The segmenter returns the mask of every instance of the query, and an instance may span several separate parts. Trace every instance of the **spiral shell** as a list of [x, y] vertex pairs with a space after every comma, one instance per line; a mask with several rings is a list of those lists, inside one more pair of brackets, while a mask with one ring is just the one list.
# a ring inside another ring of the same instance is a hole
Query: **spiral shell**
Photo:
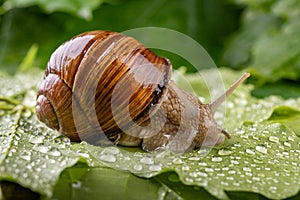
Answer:
[[157, 56], [150, 50], [134, 39], [115, 32], [105, 31], [93, 31], [81, 34], [75, 37], [63, 44], [52, 54], [47, 66], [44, 78], [38, 89], [36, 111], [38, 118], [49, 127], [57, 130], [68, 137], [73, 141], [88, 140], [92, 140], [103, 137], [103, 133], [109, 138], [113, 138], [121, 132], [128, 129], [135, 124], [140, 124], [146, 121], [154, 110], [152, 105], [159, 105], [166, 93], [171, 74], [172, 66], [168, 59]]

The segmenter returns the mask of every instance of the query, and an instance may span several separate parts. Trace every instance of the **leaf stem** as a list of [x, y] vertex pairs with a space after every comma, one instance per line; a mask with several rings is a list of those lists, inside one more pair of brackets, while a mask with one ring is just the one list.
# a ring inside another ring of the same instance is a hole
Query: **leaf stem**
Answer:
[[0, 96], [0, 101], [6, 102], [6, 103], [10, 104], [15, 105], [15, 106], [20, 104], [20, 102], [12, 98]]

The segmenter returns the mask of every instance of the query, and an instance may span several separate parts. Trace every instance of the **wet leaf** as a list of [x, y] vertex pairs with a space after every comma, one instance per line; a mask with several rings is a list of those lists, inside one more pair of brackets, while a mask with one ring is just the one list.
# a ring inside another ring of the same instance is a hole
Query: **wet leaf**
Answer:
[[[14, 105], [12, 101], [6, 101], [7, 104], [12, 104], [12, 108], [6, 111], [0, 110], [0, 180], [3, 180], [17, 183], [22, 186], [30, 189], [44, 196], [52, 196], [53, 188], [59, 178], [60, 174], [64, 169], [73, 165], [79, 160], [79, 156], [70, 150], [70, 143], [69, 139], [63, 137], [39, 123], [32, 111], [32, 102], [34, 106], [36, 83], [32, 75], [23, 76], [9, 77], [5, 77], [0, 80], [2, 86], [7, 86], [0, 89], [0, 96], [9, 95], [17, 95], [23, 90], [22, 100], [18, 105]], [[11, 85], [7, 85], [9, 82]]]
[[[4, 105], [9, 105], [11, 109], [1, 110], [0, 129], [0, 165], [0, 179], [17, 183], [42, 195], [49, 197], [54, 193], [57, 198], [87, 198], [99, 195], [118, 198], [126, 195], [133, 198], [143, 196], [151, 198], [162, 198], [193, 199], [200, 194], [212, 199], [234, 199], [249, 195], [258, 198], [284, 199], [297, 194], [300, 188], [299, 180], [300, 163], [299, 158], [300, 150], [299, 146], [300, 138], [296, 136], [300, 129], [293, 122], [299, 115], [300, 99], [283, 99], [275, 96], [262, 99], [256, 99], [250, 95], [252, 85], [242, 85], [226, 102], [225, 111], [221, 108], [218, 112], [216, 118], [231, 135], [232, 139], [221, 145], [211, 148], [203, 148], [184, 154], [177, 154], [167, 151], [151, 153], [144, 152], [137, 148], [128, 148], [112, 146], [106, 147], [99, 147], [90, 145], [85, 142], [73, 144], [66, 138], [47, 128], [36, 120], [33, 112], [35, 97], [35, 91], [38, 80], [32, 77], [36, 72], [31, 75], [17, 75], [13, 78], [2, 74], [0, 95], [5, 97], [0, 100]], [[241, 73], [226, 69], [220, 69], [226, 87], [239, 77]], [[204, 82], [196, 78], [200, 75], [183, 75], [187, 80], [191, 80], [192, 87], [201, 90], [207, 88]], [[215, 76], [213, 70], [207, 70], [200, 72], [206, 76]], [[221, 88], [216, 88], [210, 92], [215, 95], [222, 93]], [[115, 188], [119, 188], [119, 194], [111, 192]], [[5, 84], [10, 81], [15, 87]], [[174, 81], [181, 82], [179, 76]], [[145, 196], [146, 189], [150, 192]]]

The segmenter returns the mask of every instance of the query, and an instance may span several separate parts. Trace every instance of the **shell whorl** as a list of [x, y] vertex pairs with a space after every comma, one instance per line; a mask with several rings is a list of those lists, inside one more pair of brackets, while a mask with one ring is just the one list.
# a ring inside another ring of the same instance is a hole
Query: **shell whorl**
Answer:
[[[145, 121], [149, 118], [149, 111], [153, 105], [161, 103], [160, 100], [166, 92], [171, 73], [171, 65], [169, 61], [156, 55], [140, 43], [134, 39], [114, 32], [104, 31], [93, 31], [78, 35], [60, 46], [52, 55], [48, 63], [44, 79], [39, 88], [36, 110], [38, 118], [51, 128], [59, 130], [63, 134], [71, 138], [71, 140], [76, 141], [86, 138], [93, 137], [93, 133], [99, 134], [104, 133], [112, 136], [121, 132], [122, 130], [130, 128], [134, 123], [139, 124]], [[77, 111], [74, 116], [74, 104]], [[93, 129], [92, 133], [88, 130]]]

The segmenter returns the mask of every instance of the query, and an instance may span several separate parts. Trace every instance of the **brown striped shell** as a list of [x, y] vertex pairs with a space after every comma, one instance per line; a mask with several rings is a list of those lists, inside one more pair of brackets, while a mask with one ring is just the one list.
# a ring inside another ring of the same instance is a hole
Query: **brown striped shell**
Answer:
[[113, 142], [119, 144], [129, 146], [140, 146], [147, 151], [163, 149], [179, 152], [184, 152], [205, 145], [213, 145], [223, 142], [225, 137], [230, 138], [229, 134], [216, 123], [213, 116], [217, 108], [234, 89], [248, 77], [250, 73], [246, 73], [215, 101], [210, 104], [202, 104], [196, 96], [177, 87], [170, 79], [172, 66], [168, 59], [157, 56], [151, 51], [133, 38], [109, 31], [91, 31], [79, 35], [75, 37], [58, 47], [52, 55], [48, 63], [44, 78], [39, 87], [37, 97], [36, 111], [37, 117], [49, 127], [57, 130], [68, 137], [73, 141], [86, 141], [90, 143], [99, 145]]
[[[52, 55], [48, 63], [44, 78], [38, 89], [36, 111], [38, 118], [50, 128], [58, 130], [63, 134], [69, 137], [73, 141], [79, 141], [93, 137], [93, 132], [99, 131], [111, 137], [121, 132], [121, 129], [127, 129], [131, 126], [133, 122], [139, 124], [146, 120], [149, 116], [148, 110], [155, 104], [159, 104], [162, 96], [165, 95], [165, 89], [169, 82], [171, 73], [171, 65], [169, 61], [156, 55], [140, 43], [134, 39], [114, 32], [106, 31], [93, 31], [78, 35], [60, 46]], [[96, 115], [92, 112], [96, 112], [98, 124], [93, 124], [96, 120], [91, 118]], [[129, 114], [126, 118], [124, 112], [129, 110]], [[112, 94], [114, 95], [114, 105], [112, 105]], [[102, 130], [95, 130], [95, 126], [101, 129]], [[88, 123], [91, 127], [87, 130]]]

